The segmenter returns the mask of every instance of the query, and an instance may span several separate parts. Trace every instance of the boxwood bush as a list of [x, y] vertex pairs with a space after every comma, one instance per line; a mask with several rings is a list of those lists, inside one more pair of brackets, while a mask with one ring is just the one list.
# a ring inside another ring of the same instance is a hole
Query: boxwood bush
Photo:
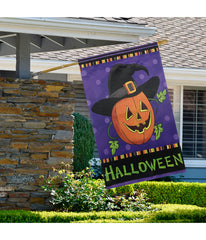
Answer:
[[34, 212], [22, 210], [4, 210], [0, 211], [0, 223], [68, 223], [72, 222], [99, 223], [97, 222], [114, 223], [126, 222], [130, 223], [134, 222], [145, 223], [154, 223], [163, 222], [167, 223], [171, 222], [178, 223], [188, 222], [195, 223], [206, 223], [206, 208], [188, 205], [172, 205], [168, 204], [166, 205], [156, 205], [152, 208], [158, 208], [158, 211], [139, 211], [135, 212], [125, 211], [112, 211], [90, 212], [82, 212], [84, 213], [71, 212], [67, 213], [63, 212], [44, 212], [46, 211], [38, 212]]
[[156, 207], [160, 207], [161, 211], [157, 211], [153, 214], [149, 216], [149, 221], [159, 223], [163, 222], [172, 223], [195, 223], [206, 222], [206, 208], [203, 208], [192, 205], [185, 205], [171, 204], [167, 204], [165, 205], [156, 205]]
[[162, 182], [148, 181], [144, 181], [146, 182], [142, 182], [134, 184], [133, 183], [133, 188], [136, 189], [142, 189], [146, 192], [148, 197], [152, 203], [159, 204], [184, 204], [195, 205], [203, 207], [206, 207], [206, 183], [200, 183], [178, 182]]

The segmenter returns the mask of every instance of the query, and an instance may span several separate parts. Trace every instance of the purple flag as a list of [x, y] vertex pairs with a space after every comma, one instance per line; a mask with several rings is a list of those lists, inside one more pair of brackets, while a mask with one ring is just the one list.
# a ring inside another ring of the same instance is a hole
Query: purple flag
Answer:
[[141, 181], [153, 179], [184, 172], [185, 168], [176, 127], [162, 65], [157, 43], [143, 45], [79, 60], [79, 64], [84, 87], [92, 123], [103, 171], [106, 187], [111, 188]]

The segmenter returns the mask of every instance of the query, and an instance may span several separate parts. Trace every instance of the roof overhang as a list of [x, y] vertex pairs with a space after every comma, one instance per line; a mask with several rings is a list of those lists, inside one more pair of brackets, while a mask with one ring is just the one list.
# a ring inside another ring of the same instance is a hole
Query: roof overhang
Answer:
[[[205, 75], [206, 77], [206, 69], [193, 69], [169, 67], [164, 67], [164, 71], [165, 75], [168, 85], [172, 85], [197, 86], [205, 86], [206, 82]], [[31, 72], [38, 72], [44, 70], [62, 65], [64, 65], [73, 62], [67, 61], [49, 60], [31, 59]], [[50, 73], [61, 74], [74, 75], [74, 79], [77, 80], [81, 80], [81, 76], [79, 67], [78, 65], [74, 65], [74, 66], [53, 71]], [[0, 70], [13, 71], [15, 70], [16, 60], [15, 58], [7, 57], [0, 57], [0, 66], [1, 66]], [[38, 77], [41, 79], [42, 74]]]
[[104, 46], [113, 44], [134, 42], [137, 43], [140, 37], [149, 36], [154, 34], [156, 28], [149, 28], [144, 25], [123, 23], [118, 22], [102, 21], [88, 19], [72, 18], [38, 17], [22, 17], [20, 18], [0, 18], [0, 56], [3, 56], [16, 54], [16, 76], [20, 78], [25, 78], [27, 79], [31, 77], [30, 60], [30, 54], [36, 52], [46, 52], [64, 50], [86, 48], [100, 46]]
[[143, 25], [114, 22], [89, 20], [84, 19], [72, 18], [62, 18], [40, 17], [23, 17], [21, 18], [0, 18], [0, 31], [7, 32], [32, 34], [43, 35], [56, 36], [78, 38], [83, 38], [101, 40], [115, 41], [124, 42], [138, 42], [139, 37], [143, 37], [150, 36], [154, 34], [157, 28], [147, 27]]
[[205, 88], [206, 81], [206, 77], [205, 79], [206, 73], [206, 69], [197, 69], [179, 68], [165, 67], [164, 70], [165, 76], [168, 83], [168, 84], [173, 85], [193, 86], [204, 86]]

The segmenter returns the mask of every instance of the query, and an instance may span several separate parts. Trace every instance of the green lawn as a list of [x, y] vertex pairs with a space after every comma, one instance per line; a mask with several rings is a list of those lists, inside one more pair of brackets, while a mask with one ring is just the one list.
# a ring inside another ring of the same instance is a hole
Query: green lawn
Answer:
[[194, 223], [201, 222], [203, 223], [206, 222], [206, 208], [193, 205], [164, 204], [157, 204], [152, 207], [154, 209], [160, 209], [157, 211], [147, 211], [131, 212], [123, 211], [115, 212], [115, 211], [79, 213], [73, 212], [68, 213], [58, 212], [35, 211], [13, 210], [4, 210], [0, 211], [0, 223], [6, 223], [10, 222], [15, 223], [25, 223], [23, 222], [32, 223], [30, 222], [37, 223], [45, 222], [48, 223], [109, 223], [158, 223], [162, 222], [169, 223], [186, 223], [190, 222]]

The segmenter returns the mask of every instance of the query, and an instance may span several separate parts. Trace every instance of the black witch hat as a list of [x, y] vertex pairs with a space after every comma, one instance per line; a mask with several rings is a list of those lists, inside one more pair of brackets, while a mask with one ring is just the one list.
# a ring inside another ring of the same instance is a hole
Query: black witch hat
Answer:
[[113, 106], [120, 100], [124, 98], [127, 98], [135, 96], [142, 92], [146, 95], [147, 98], [153, 98], [155, 95], [159, 87], [159, 78], [157, 77], [153, 77], [151, 78], [146, 82], [139, 86], [138, 86], [136, 82], [132, 77], [135, 71], [139, 71], [142, 70], [144, 71], [149, 75], [147, 68], [138, 64], [117, 64], [112, 67], [112, 68], [109, 75], [108, 82], [109, 98], [106, 98], [101, 100], [97, 102], [93, 105], [92, 110], [95, 113], [108, 116], [111, 116]]

